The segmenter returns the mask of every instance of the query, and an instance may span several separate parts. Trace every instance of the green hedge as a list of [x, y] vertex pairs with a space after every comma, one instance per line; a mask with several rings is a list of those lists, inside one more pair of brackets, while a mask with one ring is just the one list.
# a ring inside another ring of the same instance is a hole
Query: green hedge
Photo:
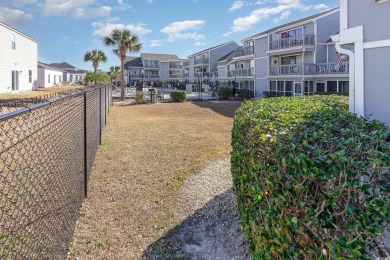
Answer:
[[181, 102], [185, 100], [186, 98], [186, 93], [182, 91], [174, 91], [172, 92], [171, 93], [171, 99], [175, 102]]
[[254, 92], [253, 90], [245, 89], [237, 89], [237, 96], [240, 97], [244, 98], [245, 99], [249, 99], [254, 98]]
[[229, 98], [232, 94], [232, 92], [230, 88], [228, 87], [218, 87], [218, 90], [217, 91], [219, 99], [223, 100], [225, 99], [229, 99]]
[[348, 112], [348, 98], [341, 96], [311, 96], [313, 97], [273, 98], [247, 102], [236, 111], [232, 136], [232, 147], [231, 161], [234, 186], [243, 223], [243, 229], [255, 259], [326, 259], [346, 259], [369, 258], [367, 250], [371, 250], [375, 245], [373, 238], [381, 236], [384, 230], [384, 226], [390, 219], [389, 195], [390, 191], [389, 177], [390, 155], [390, 130], [382, 123], [359, 118]]

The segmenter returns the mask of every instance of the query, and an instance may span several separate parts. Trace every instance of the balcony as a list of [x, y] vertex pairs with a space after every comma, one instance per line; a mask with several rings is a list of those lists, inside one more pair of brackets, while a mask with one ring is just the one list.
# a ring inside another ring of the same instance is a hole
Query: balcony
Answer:
[[312, 64], [298, 64], [290, 65], [274, 66], [270, 66], [269, 74], [270, 76], [285, 75], [318, 75], [341, 74], [349, 74], [349, 65], [346, 61], [344, 64], [340, 65], [337, 63]]
[[183, 78], [188, 78], [189, 77], [189, 73], [184, 73], [183, 76]]
[[133, 79], [142, 79], [142, 74], [130, 74], [130, 77]]
[[178, 64], [169, 64], [169, 68], [172, 69], [182, 69], [183, 66]]
[[316, 73], [316, 65], [314, 64], [295, 64], [293, 65], [271, 66], [270, 65], [270, 70], [269, 72], [270, 76], [281, 75], [312, 75]]
[[239, 57], [243, 56], [250, 55], [254, 54], [254, 46], [249, 46], [245, 47], [241, 47], [235, 50], [234, 55], [234, 57]]
[[177, 79], [182, 77], [181, 74], [171, 74], [170, 73], [169, 78], [173, 79]]
[[209, 58], [204, 58], [200, 59], [195, 59], [194, 62], [195, 65], [202, 64], [208, 64], [209, 62]]
[[254, 68], [245, 68], [247, 69], [243, 69], [229, 70], [228, 73], [228, 77], [244, 77], [253, 76], [254, 74]]
[[144, 67], [147, 68], [159, 68], [159, 64], [145, 64]]
[[295, 47], [304, 46], [314, 46], [315, 42], [315, 36], [313, 35], [303, 34], [305, 35], [299, 35], [297, 36], [284, 39], [271, 41], [269, 44], [269, 50], [277, 50]]
[[194, 78], [197, 78], [198, 76], [201, 77], [206, 78], [204, 77], [209, 78], [218, 77], [218, 72], [216, 71], [214, 72], [195, 72], [194, 74]]
[[160, 78], [160, 75], [158, 74], [145, 74], [144, 77], [146, 79], [156, 79]]
[[348, 62], [344, 62], [341, 66], [339, 63], [331, 63], [317, 64], [317, 69], [316, 74], [349, 74], [349, 64]]

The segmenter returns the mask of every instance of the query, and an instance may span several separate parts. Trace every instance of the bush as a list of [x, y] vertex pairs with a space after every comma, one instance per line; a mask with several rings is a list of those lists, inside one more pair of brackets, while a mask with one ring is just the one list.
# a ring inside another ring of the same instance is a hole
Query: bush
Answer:
[[369, 259], [368, 252], [377, 246], [374, 238], [382, 236], [385, 226], [390, 220], [389, 194], [390, 190], [389, 178], [390, 170], [390, 130], [383, 123], [360, 118], [348, 112], [348, 98], [341, 96], [311, 96], [313, 97], [273, 98], [247, 102], [236, 111], [232, 136], [232, 147], [231, 161], [234, 186], [243, 223], [243, 229], [254, 259]]
[[318, 95], [336, 95], [349, 96], [349, 93], [341, 92], [316, 92], [313, 94]]
[[144, 102], [143, 97], [144, 99], [144, 92], [142, 91], [136, 91], [135, 99], [135, 103], [138, 104], [143, 104]]
[[244, 98], [245, 99], [249, 99], [254, 98], [254, 94], [253, 90], [243, 89], [237, 89], [237, 96], [240, 97]]
[[219, 87], [218, 89], [218, 93], [219, 99], [223, 100], [224, 99], [228, 99], [232, 94], [232, 93], [229, 87]]
[[171, 92], [171, 99], [175, 102], [183, 102], [186, 98], [186, 93], [182, 91], [175, 91]]
[[263, 94], [265, 98], [277, 97], [281, 97], [285, 95], [283, 93], [275, 92], [268, 91], [264, 91]]

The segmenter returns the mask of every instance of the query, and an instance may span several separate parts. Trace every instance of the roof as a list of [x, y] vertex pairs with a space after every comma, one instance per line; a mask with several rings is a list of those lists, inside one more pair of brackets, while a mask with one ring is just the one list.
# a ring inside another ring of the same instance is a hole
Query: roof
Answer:
[[58, 68], [63, 70], [71, 74], [83, 74], [87, 72], [84, 70], [79, 69], [73, 66], [68, 63], [64, 62], [60, 63], [53, 63], [49, 64], [50, 66]]
[[229, 64], [230, 62], [234, 56], [235, 51], [232, 51], [232, 52], [226, 55], [217, 61], [218, 65], [219, 66], [223, 66]]
[[23, 33], [8, 25], [0, 21], [0, 25], [2, 25], [8, 29], [13, 31], [33, 41], [37, 43], [38, 43], [38, 41], [27, 35]]
[[125, 68], [132, 67], [143, 67], [142, 61], [140, 57], [127, 57], [126, 59], [129, 61], [125, 62]]
[[233, 43], [237, 45], [237, 47], [239, 46], [236, 42], [232, 41], [225, 43], [212, 47], [196, 53], [188, 56], [189, 57], [197, 55], [202, 53], [207, 52], [209, 51], [223, 46], [226, 45]]
[[42, 68], [47, 69], [54, 70], [62, 72], [65, 71], [56, 67], [51, 66], [42, 62], [39, 62], [38, 60], [38, 68]]
[[244, 40], [258, 37], [269, 33], [275, 31], [284, 27], [296, 24], [303, 22], [309, 21], [313, 19], [317, 18], [321, 16], [332, 12], [339, 9], [339, 7], [331, 9], [309, 16], [296, 20], [271, 28], [267, 30], [254, 35], [246, 38]]
[[164, 54], [146, 53], [141, 53], [141, 57], [145, 60], [157, 60], [161, 62], [175, 61], [179, 61], [181, 60], [177, 55], [173, 54]]

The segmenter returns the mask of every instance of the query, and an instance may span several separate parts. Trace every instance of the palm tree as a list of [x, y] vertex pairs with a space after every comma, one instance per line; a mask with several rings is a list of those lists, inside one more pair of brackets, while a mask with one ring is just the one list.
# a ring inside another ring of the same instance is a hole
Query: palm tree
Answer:
[[121, 100], [125, 100], [124, 77], [124, 62], [126, 58], [126, 54], [129, 50], [129, 52], [139, 52], [143, 45], [139, 41], [138, 35], [133, 34], [127, 29], [120, 30], [118, 29], [114, 29], [109, 36], [104, 37], [103, 41], [106, 46], [114, 46], [113, 52], [120, 57], [121, 63]]
[[[96, 73], [99, 65], [99, 62], [106, 62], [107, 60], [107, 58], [103, 51], [99, 50], [93, 50], [90, 52], [86, 52], [84, 56], [84, 60], [85, 62], [92, 61], [92, 63], [94, 70], [94, 74], [96, 77]], [[97, 81], [95, 79], [95, 85], [97, 85]]]
[[119, 79], [121, 75], [121, 71], [120, 66], [111, 66], [109, 69], [109, 75], [115, 79], [115, 81], [119, 81], [117, 80]]

